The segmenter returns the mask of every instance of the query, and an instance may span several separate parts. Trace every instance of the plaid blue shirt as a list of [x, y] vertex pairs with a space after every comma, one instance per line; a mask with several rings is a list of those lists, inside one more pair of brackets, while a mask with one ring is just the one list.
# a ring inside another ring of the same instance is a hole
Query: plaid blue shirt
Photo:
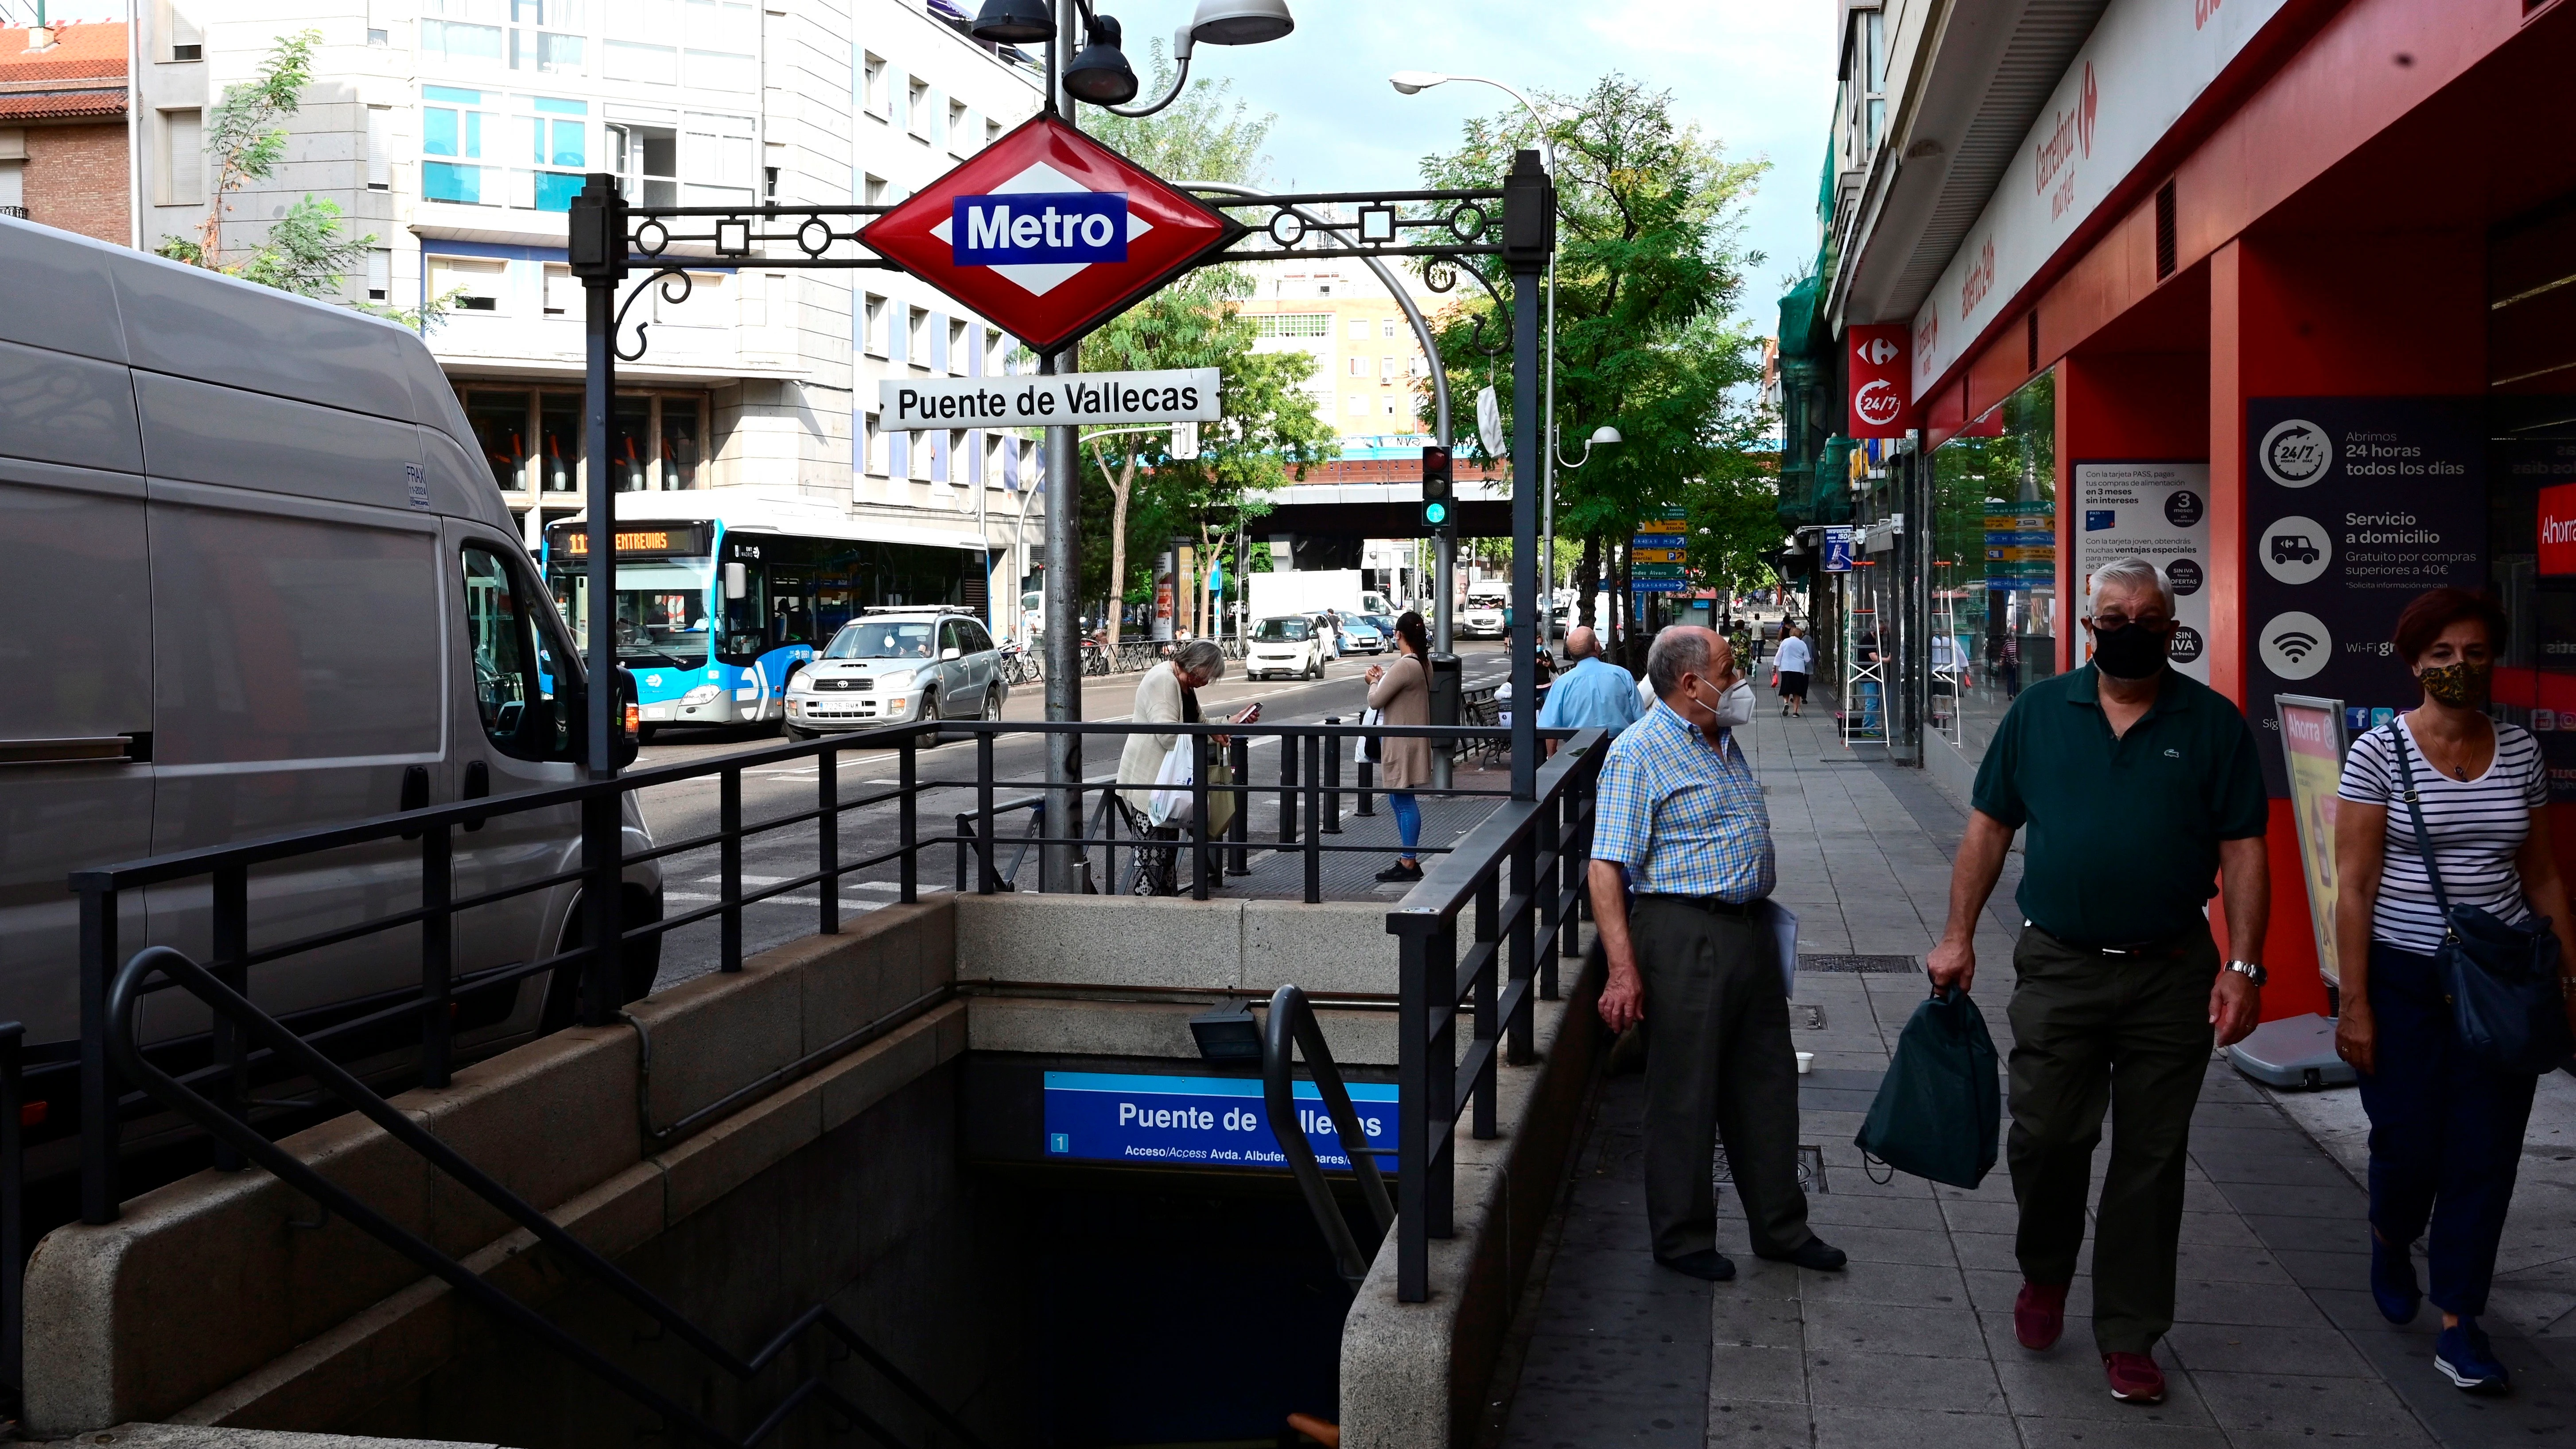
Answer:
[[1599, 780], [1591, 855], [1627, 866], [1634, 889], [1641, 893], [1717, 897], [1736, 904], [1768, 897], [1776, 882], [1776, 862], [1765, 801], [1744, 754], [1726, 730], [1717, 745], [1668, 705], [1659, 701], [1638, 724], [1622, 732], [1608, 747]]

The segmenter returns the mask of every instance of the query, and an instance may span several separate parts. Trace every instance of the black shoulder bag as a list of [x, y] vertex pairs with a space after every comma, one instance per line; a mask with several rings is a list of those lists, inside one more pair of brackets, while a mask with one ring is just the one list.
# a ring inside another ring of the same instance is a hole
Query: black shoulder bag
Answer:
[[2508, 924], [2480, 907], [2451, 905], [2443, 884], [2420, 807], [2404, 731], [2393, 721], [2388, 728], [2396, 753], [2417, 847], [2446, 929], [2444, 940], [2435, 955], [2436, 975], [2453, 1012], [2456, 1034], [2470, 1053], [2496, 1070], [2534, 1076], [2548, 1071], [2568, 1056], [2571, 1046], [2563, 989], [2559, 980], [2560, 948], [2549, 919], [2537, 917], [2528, 925]]

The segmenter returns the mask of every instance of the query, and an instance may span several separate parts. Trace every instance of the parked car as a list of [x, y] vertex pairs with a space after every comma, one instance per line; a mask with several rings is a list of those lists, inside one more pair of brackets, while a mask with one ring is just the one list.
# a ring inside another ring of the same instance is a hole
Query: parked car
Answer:
[[999, 650], [979, 619], [967, 611], [940, 607], [873, 607], [840, 629], [821, 653], [788, 680], [786, 727], [791, 736], [807, 740], [825, 732], [862, 730], [925, 719], [999, 719], [1009, 690]]
[[1259, 619], [1253, 626], [1245, 663], [1246, 675], [1255, 679], [1274, 677], [1321, 678], [1325, 669], [1326, 653], [1323, 633], [1316, 619], [1303, 614]]
[[[69, 1100], [80, 1029], [79, 904], [66, 879], [83, 868], [337, 826], [392, 811], [575, 784], [584, 775], [586, 682], [580, 654], [501, 499], [455, 390], [417, 334], [374, 317], [50, 228], [0, 221], [0, 572], [14, 587], [16, 660], [0, 818], [0, 1014], [26, 1023], [30, 1101]], [[420, 897], [420, 845], [392, 838], [283, 860], [257, 870], [248, 932], [252, 951], [364, 924]], [[249, 995], [295, 1028], [420, 984], [419, 956], [402, 934], [358, 936], [250, 967]], [[567, 806], [497, 816], [452, 838], [459, 894], [553, 876], [580, 863], [580, 810]], [[553, 955], [578, 938], [580, 883], [571, 879], [462, 914], [453, 933], [455, 976]], [[493, 1052], [571, 1016], [570, 976], [460, 997], [455, 1045], [468, 1056]], [[213, 894], [201, 879], [120, 898], [119, 955], [158, 943], [209, 959]], [[144, 1013], [145, 1042], [201, 1063], [207, 1015], [172, 992]], [[630, 926], [660, 917], [661, 872], [648, 862], [624, 872], [621, 904]], [[628, 952], [627, 997], [650, 990], [659, 942]], [[646, 853], [652, 842], [631, 796], [624, 798], [624, 849]], [[35, 1145], [39, 1173], [59, 1168], [58, 1138]], [[631, 677], [604, 683], [631, 700]]]
[[1346, 616], [1341, 623], [1338, 643], [1339, 653], [1381, 654], [1387, 647], [1390, 630], [1382, 632], [1362, 616]]

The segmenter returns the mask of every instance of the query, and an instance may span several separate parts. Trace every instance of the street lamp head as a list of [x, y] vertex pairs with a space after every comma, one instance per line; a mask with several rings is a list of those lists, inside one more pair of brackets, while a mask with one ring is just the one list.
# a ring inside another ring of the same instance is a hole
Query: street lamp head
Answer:
[[1113, 16], [1096, 15], [1088, 27], [1086, 45], [1065, 68], [1061, 80], [1066, 91], [1078, 100], [1101, 106], [1123, 105], [1135, 98], [1141, 86], [1120, 48], [1122, 33], [1119, 23]]
[[1594, 445], [1614, 445], [1623, 443], [1623, 436], [1615, 426], [1604, 425], [1597, 428], [1591, 436], [1589, 442]]
[[1188, 31], [1196, 42], [1215, 45], [1243, 45], [1264, 43], [1288, 36], [1295, 26], [1286, 0], [1200, 0]]
[[1055, 23], [1046, 0], [986, 0], [971, 27], [971, 33], [976, 39], [998, 43], [1043, 42], [1054, 37]]
[[1407, 70], [1395, 73], [1390, 78], [1390, 83], [1400, 94], [1411, 95], [1445, 83], [1451, 77], [1440, 73]]

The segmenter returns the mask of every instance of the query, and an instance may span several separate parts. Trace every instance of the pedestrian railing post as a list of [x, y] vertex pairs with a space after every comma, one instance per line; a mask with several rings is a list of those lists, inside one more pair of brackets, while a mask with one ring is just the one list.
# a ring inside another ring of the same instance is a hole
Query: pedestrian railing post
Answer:
[[[235, 863], [217, 867], [210, 879], [211, 974], [235, 991], [247, 991], [248, 917], [247, 865]], [[240, 1120], [246, 1116], [248, 1095], [243, 1077], [247, 1048], [238, 1024], [218, 1014], [212, 1025], [210, 1043], [213, 1062], [220, 1072], [210, 1096], [226, 1114]], [[245, 1158], [227, 1143], [213, 1143], [212, 1162], [219, 1171], [236, 1172], [247, 1165]]]
[[742, 913], [742, 771], [738, 768], [727, 768], [719, 776], [719, 890], [722, 906], [719, 921], [719, 971], [740, 972], [743, 962]]
[[[1342, 833], [1340, 818], [1340, 737], [1328, 734], [1322, 737], [1322, 768], [1318, 779], [1325, 793], [1321, 815], [1323, 832], [1335, 834]], [[1324, 716], [1324, 725], [1338, 727], [1341, 722], [1340, 716]]]
[[969, 812], [959, 812], [955, 817], [954, 844], [954, 868], [953, 891], [961, 895], [970, 892], [968, 862], [975, 829], [975, 816]]
[[1249, 874], [1248, 853], [1249, 782], [1250, 776], [1249, 761], [1250, 738], [1244, 734], [1236, 734], [1229, 749], [1233, 781], [1230, 794], [1234, 809], [1227, 833], [1231, 848], [1230, 870], [1237, 875]]
[[112, 887], [96, 886], [82, 889], [80, 931], [80, 1077], [77, 1100], [80, 1129], [80, 1199], [82, 1222], [98, 1226], [115, 1221], [119, 1211], [117, 1176], [119, 1138], [113, 1070], [107, 1056], [106, 996], [117, 965], [119, 895]]
[[1298, 839], [1297, 819], [1301, 804], [1299, 797], [1300, 771], [1300, 755], [1305, 747], [1305, 740], [1300, 736], [1283, 732], [1281, 736], [1279, 787], [1280, 794], [1278, 840], [1282, 846], [1295, 844]]
[[1440, 1024], [1428, 1043], [1424, 1096], [1429, 1119], [1442, 1132], [1442, 1141], [1435, 1146], [1438, 1165], [1427, 1173], [1425, 1218], [1428, 1237], [1448, 1238], [1454, 1235], [1457, 1024], [1457, 931], [1454, 917], [1443, 918], [1433, 930], [1425, 971]]
[[993, 814], [995, 797], [994, 778], [994, 736], [990, 731], [977, 732], [977, 806], [976, 857], [979, 863], [978, 894], [993, 894], [1000, 885]]
[[1558, 999], [1559, 944], [1563, 928], [1564, 889], [1566, 882], [1565, 862], [1561, 852], [1559, 822], [1561, 806], [1566, 790], [1560, 790], [1558, 797], [1545, 801], [1536, 819], [1535, 835], [1540, 911], [1537, 942], [1537, 995], [1544, 1000]]
[[[1540, 874], [1535, 832], [1525, 832], [1511, 850], [1511, 892], [1525, 903], [1510, 928], [1508, 959], [1509, 979], [1514, 982], [1530, 982], [1536, 973], [1539, 953]], [[1508, 1037], [1508, 1061], [1516, 1066], [1535, 1062], [1533, 1003], [1525, 994], [1502, 1027]], [[1490, 1120], [1493, 1110], [1489, 1091], [1479, 1118]], [[1543, 806], [1537, 818], [1545, 816]], [[1482, 988], [1490, 995], [1490, 986]]]
[[918, 901], [917, 773], [916, 736], [906, 734], [899, 743], [899, 842], [902, 852], [899, 864], [900, 878], [900, 900], [907, 905]]
[[1375, 815], [1372, 790], [1375, 772], [1374, 763], [1367, 758], [1362, 750], [1356, 763], [1356, 793], [1355, 814], [1362, 817], [1371, 817]]
[[611, 1025], [621, 998], [619, 975], [622, 952], [621, 874], [623, 829], [620, 794], [604, 787], [583, 799], [583, 956], [579, 1021], [585, 1026]]
[[1472, 1000], [1472, 1041], [1486, 1048], [1477, 1076], [1465, 1085], [1472, 1102], [1472, 1131], [1475, 1139], [1490, 1139], [1498, 1135], [1496, 1105], [1498, 1068], [1493, 1053], [1500, 1048], [1497, 1014], [1497, 978], [1501, 974], [1504, 944], [1496, 929], [1500, 908], [1500, 866], [1498, 862], [1479, 885], [1477, 896], [1478, 921], [1476, 931], [1480, 962], [1470, 985]]
[[1321, 858], [1322, 755], [1327, 741], [1316, 735], [1309, 735], [1302, 741], [1308, 754], [1305, 773], [1310, 783], [1305, 793], [1304, 901], [1310, 904], [1319, 903], [1321, 898], [1320, 866]]
[[1194, 733], [1186, 737], [1192, 763], [1192, 816], [1187, 833], [1191, 843], [1192, 865], [1192, 895], [1194, 900], [1203, 901], [1210, 899], [1210, 871], [1213, 864], [1214, 849], [1207, 826], [1210, 796], [1208, 782], [1209, 749], [1207, 735]]
[[1430, 1157], [1430, 1060], [1429, 1019], [1432, 990], [1430, 939], [1427, 931], [1407, 929], [1400, 937], [1398, 1075], [1398, 1195], [1397, 1260], [1399, 1302], [1427, 1301], [1427, 1239], [1430, 1235], [1429, 1161]]
[[839, 932], [838, 888], [840, 853], [840, 811], [838, 803], [837, 755], [834, 746], [828, 744], [815, 757], [817, 765], [818, 849], [820, 874], [817, 883], [818, 933], [831, 936]]
[[[452, 992], [453, 969], [452, 859], [450, 826], [436, 823], [422, 831], [421, 904], [425, 914], [422, 924], [422, 1086], [444, 1088], [451, 1082], [454, 1014]], [[218, 1022], [231, 1020], [228, 1014], [218, 1014]]]

